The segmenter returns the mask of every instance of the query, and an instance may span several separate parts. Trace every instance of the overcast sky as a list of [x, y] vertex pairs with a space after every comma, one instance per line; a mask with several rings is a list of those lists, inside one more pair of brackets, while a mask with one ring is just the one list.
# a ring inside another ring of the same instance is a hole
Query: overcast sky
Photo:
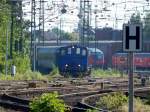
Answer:
[[[92, 8], [91, 19], [92, 17], [91, 26], [95, 27], [95, 16], [94, 11], [97, 10], [97, 15], [98, 15], [97, 19], [97, 23], [98, 27], [111, 27], [117, 29], [122, 29], [122, 24], [128, 21], [131, 15], [131, 14], [139, 12], [143, 18], [145, 15], [145, 13], [143, 12], [149, 11], [150, 6], [146, 0], [91, 0]], [[75, 28], [77, 28], [79, 19], [77, 15], [79, 14], [80, 4], [79, 0], [75, 0], [75, 2], [72, 1], [74, 0], [44, 0], [48, 2], [45, 3], [45, 30], [54, 28], [52, 27], [56, 27], [60, 26], [60, 22], [61, 20], [62, 28], [65, 30], [70, 32], [71, 31]], [[23, 17], [26, 19], [30, 19], [31, 13], [31, 0], [24, 0], [23, 5], [24, 3], [23, 11], [25, 16]], [[38, 11], [39, 5], [39, 0], [36, 0], [36, 23], [38, 26], [39, 17], [38, 13], [40, 12]], [[67, 7], [66, 6], [67, 13], [62, 15], [61, 14], [60, 12], [62, 8], [65, 4]], [[106, 8], [106, 11], [104, 11], [104, 8]], [[59, 18], [54, 18], [57, 17]], [[96, 6], [97, 4], [97, 8]]]

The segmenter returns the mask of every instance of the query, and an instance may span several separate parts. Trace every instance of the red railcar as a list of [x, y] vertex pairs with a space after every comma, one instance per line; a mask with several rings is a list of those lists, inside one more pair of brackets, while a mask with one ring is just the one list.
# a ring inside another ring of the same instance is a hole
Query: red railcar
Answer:
[[93, 68], [103, 68], [104, 64], [104, 54], [101, 50], [96, 48], [97, 49], [93, 48], [88, 48], [89, 54], [89, 58], [88, 56], [89, 63], [92, 67]]
[[[134, 67], [135, 71], [142, 70], [150, 71], [150, 53], [135, 53], [134, 56]], [[128, 68], [128, 64], [127, 53], [115, 53], [112, 57], [112, 64], [113, 68], [122, 69], [126, 69]]]

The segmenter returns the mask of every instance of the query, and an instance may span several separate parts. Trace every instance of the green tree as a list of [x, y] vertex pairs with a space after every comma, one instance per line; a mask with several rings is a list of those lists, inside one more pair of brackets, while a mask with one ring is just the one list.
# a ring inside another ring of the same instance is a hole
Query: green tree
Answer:
[[6, 0], [1, 0], [0, 3], [0, 11], [1, 9], [0, 14], [0, 71], [1, 73], [4, 69], [5, 63], [4, 59], [5, 60], [6, 45], [6, 31], [8, 30], [8, 26], [10, 15], [10, 8], [9, 10], [10, 6], [6, 3]]
[[65, 105], [63, 101], [63, 100], [58, 99], [58, 94], [56, 93], [49, 93], [45, 94], [45, 92], [41, 97], [34, 99], [30, 104], [30, 108], [31, 112], [65, 112], [67, 110]]
[[145, 18], [144, 21], [144, 26], [143, 35], [145, 40], [150, 40], [150, 18], [149, 20], [150, 16], [150, 13], [147, 13]]
[[[23, 20], [22, 24], [20, 20], [21, 19], [18, 19], [17, 15], [14, 15], [14, 26], [13, 35], [14, 33], [13, 40], [13, 59], [8, 59], [8, 69], [10, 70], [11, 65], [14, 64], [16, 65], [19, 72], [21, 71], [25, 71], [26, 68], [27, 71], [27, 68], [30, 69], [29, 65], [30, 64], [25, 62], [25, 61], [29, 62], [29, 58], [27, 53], [28, 53], [29, 46], [26, 42], [29, 36], [28, 27], [29, 29], [29, 21], [25, 21]], [[0, 35], [0, 72], [4, 72], [6, 61], [5, 62], [6, 46], [6, 38], [8, 34], [8, 54], [10, 50], [10, 36], [11, 28], [10, 30], [11, 18], [11, 9], [10, 2], [7, 1], [9, 0], [1, 0], [0, 3]], [[19, 48], [18, 51], [14, 51], [15, 40], [18, 40], [20, 47], [24, 48], [24, 53], [22, 52], [19, 53]], [[21, 42], [20, 40], [20, 32], [23, 31], [24, 38], [23, 36]], [[19, 10], [19, 8], [16, 4], [15, 9], [18, 10]], [[23, 27], [18, 27], [21, 26]], [[22, 68], [23, 66], [24, 68]]]
[[142, 23], [141, 17], [139, 12], [137, 13], [135, 15], [135, 13], [131, 15], [131, 17], [129, 21], [129, 22], [134, 24], [138, 24]]
[[[61, 38], [58, 39], [63, 40], [79, 40], [79, 37], [77, 33], [71, 32], [73, 33], [66, 32], [63, 30], [61, 30], [57, 28], [53, 28], [52, 31], [53, 32]], [[60, 35], [61, 35], [61, 36], [60, 37]]]
[[150, 40], [150, 18], [149, 20], [150, 16], [150, 13], [146, 13], [146, 15], [144, 19], [142, 21], [140, 14], [141, 13], [134, 14], [136, 13], [132, 14], [132, 15], [129, 21], [130, 23], [139, 24], [139, 23], [143, 24], [143, 36], [144, 40]]

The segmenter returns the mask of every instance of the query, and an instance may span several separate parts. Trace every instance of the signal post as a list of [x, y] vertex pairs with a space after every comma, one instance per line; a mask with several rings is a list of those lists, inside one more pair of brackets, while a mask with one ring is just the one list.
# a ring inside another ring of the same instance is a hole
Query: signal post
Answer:
[[128, 75], [129, 81], [128, 87], [129, 97], [129, 111], [127, 112], [134, 112], [134, 82], [133, 78], [134, 68], [134, 52], [138, 52], [142, 51], [142, 24], [133, 24], [129, 23], [131, 24], [124, 24], [123, 27], [123, 51], [128, 52], [128, 58], [129, 62], [128, 60], [129, 64], [128, 62], [129, 66], [128, 71], [129, 71], [128, 73], [129, 77]]

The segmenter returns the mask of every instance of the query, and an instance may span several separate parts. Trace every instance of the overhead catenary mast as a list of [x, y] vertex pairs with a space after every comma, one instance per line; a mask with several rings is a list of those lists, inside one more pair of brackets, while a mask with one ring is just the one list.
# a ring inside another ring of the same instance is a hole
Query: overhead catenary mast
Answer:
[[[35, 37], [36, 23], [35, 19], [36, 13], [36, 8], [35, 10], [36, 7], [35, 0], [32, 0], [31, 5], [31, 44], [30, 53], [31, 59], [34, 59], [30, 61], [32, 62], [33, 60], [33, 63], [32, 68], [34, 72], [36, 69], [36, 61], [35, 57], [36, 59], [35, 48]], [[34, 40], [34, 44], [33, 42]], [[33, 50], [33, 54], [32, 52]]]
[[45, 15], [45, 10], [44, 5], [45, 7], [44, 3], [47, 1], [41, 0], [39, 2], [39, 40], [42, 40], [43, 42], [43, 47], [44, 45], [45, 37], [44, 33], [45, 23], [45, 19], [44, 21], [45, 18], [44, 13]]
[[79, 27], [78, 25], [79, 29], [79, 33], [80, 41], [81, 45], [86, 46], [88, 46], [90, 34], [90, 30], [91, 18], [90, 19], [91, 13], [91, 3], [93, 3], [89, 0], [80, 0], [80, 11], [79, 15], [78, 15], [80, 19], [79, 22]]

